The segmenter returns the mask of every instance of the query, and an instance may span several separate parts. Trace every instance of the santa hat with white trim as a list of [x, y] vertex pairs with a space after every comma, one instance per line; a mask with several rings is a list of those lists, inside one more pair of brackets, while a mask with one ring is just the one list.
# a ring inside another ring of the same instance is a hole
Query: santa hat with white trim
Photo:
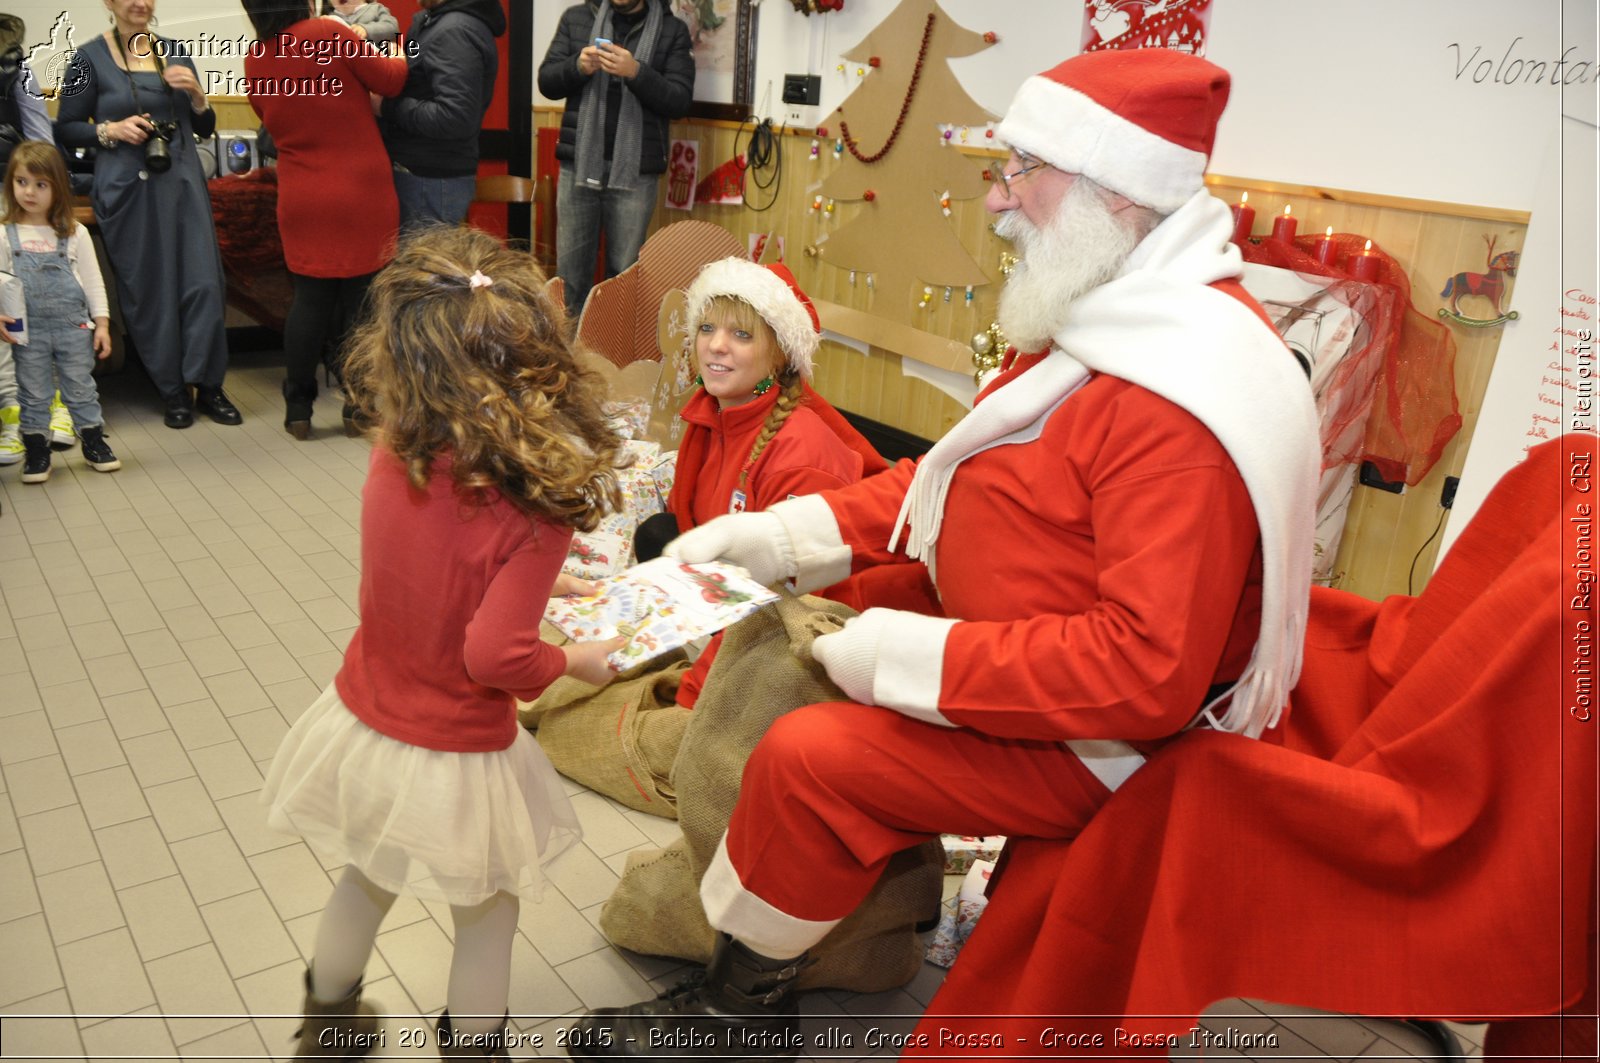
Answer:
[[1201, 189], [1219, 118], [1229, 98], [1229, 73], [1203, 59], [1166, 48], [1111, 49], [1081, 54], [1023, 82], [996, 133], [1012, 147], [1067, 172], [1084, 175], [1108, 189], [1164, 214], [1173, 212]]
[[730, 257], [705, 265], [686, 291], [687, 319], [693, 326], [702, 320], [707, 304], [716, 296], [731, 296], [749, 303], [772, 329], [789, 365], [807, 379], [811, 376], [814, 357], [820, 345], [820, 321], [816, 310], [787, 267], [779, 263], [759, 265], [738, 257]]

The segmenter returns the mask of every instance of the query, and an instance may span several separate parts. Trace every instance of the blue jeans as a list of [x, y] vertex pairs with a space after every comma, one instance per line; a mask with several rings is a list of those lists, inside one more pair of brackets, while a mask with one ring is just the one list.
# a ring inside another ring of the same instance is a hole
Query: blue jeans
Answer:
[[642, 175], [633, 189], [597, 189], [580, 187], [571, 164], [562, 163], [557, 189], [557, 272], [565, 284], [567, 312], [575, 317], [581, 310], [593, 284], [601, 232], [606, 236], [606, 278], [613, 277], [634, 263], [647, 234], [659, 193], [660, 175]]
[[15, 363], [20, 402], [20, 426], [23, 433], [41, 434], [49, 431], [51, 397], [58, 388], [77, 429], [102, 425], [104, 419], [92, 373], [95, 362], [92, 344], [93, 331], [70, 323], [48, 322], [36, 318], [28, 321], [30, 344], [10, 347]]
[[393, 176], [399, 207], [399, 225], [402, 233], [409, 229], [435, 223], [456, 225], [465, 221], [476, 187], [476, 177], [472, 175], [456, 177], [426, 177], [394, 169]]

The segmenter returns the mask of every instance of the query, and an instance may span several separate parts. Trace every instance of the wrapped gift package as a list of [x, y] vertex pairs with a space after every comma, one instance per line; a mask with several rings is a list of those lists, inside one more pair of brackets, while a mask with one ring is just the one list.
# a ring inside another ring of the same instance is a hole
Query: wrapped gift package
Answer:
[[944, 874], [966, 874], [976, 861], [996, 861], [1005, 840], [1004, 836], [988, 836], [984, 837], [943, 835], [941, 839], [945, 854]]
[[958, 894], [945, 903], [939, 923], [927, 948], [926, 957], [929, 961], [945, 968], [952, 966], [960, 950], [970, 935], [987, 902], [986, 889], [995, 866], [993, 861], [980, 859], [974, 861], [968, 870]]

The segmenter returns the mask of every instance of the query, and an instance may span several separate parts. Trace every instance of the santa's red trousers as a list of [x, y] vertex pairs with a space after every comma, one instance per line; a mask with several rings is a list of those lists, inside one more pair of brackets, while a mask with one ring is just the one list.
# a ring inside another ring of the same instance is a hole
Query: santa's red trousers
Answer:
[[943, 833], [1071, 839], [1111, 795], [1072, 751], [1054, 742], [1006, 739], [915, 721], [888, 709], [838, 702], [810, 706], [781, 717], [761, 740], [747, 764], [727, 835], [705, 878], [701, 893], [711, 924], [766, 955], [781, 957], [803, 952], [861, 903], [893, 854]]

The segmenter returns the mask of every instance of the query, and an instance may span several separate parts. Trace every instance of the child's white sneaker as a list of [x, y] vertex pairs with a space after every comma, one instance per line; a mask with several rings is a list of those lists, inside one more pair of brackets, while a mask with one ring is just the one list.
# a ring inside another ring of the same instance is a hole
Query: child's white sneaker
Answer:
[[77, 440], [70, 414], [62, 401], [58, 390], [53, 397], [50, 409], [49, 438], [53, 446], [69, 447], [75, 444]]
[[20, 413], [20, 406], [7, 406], [0, 409], [0, 465], [9, 465], [22, 461], [25, 453], [25, 448], [21, 438], [19, 425]]

